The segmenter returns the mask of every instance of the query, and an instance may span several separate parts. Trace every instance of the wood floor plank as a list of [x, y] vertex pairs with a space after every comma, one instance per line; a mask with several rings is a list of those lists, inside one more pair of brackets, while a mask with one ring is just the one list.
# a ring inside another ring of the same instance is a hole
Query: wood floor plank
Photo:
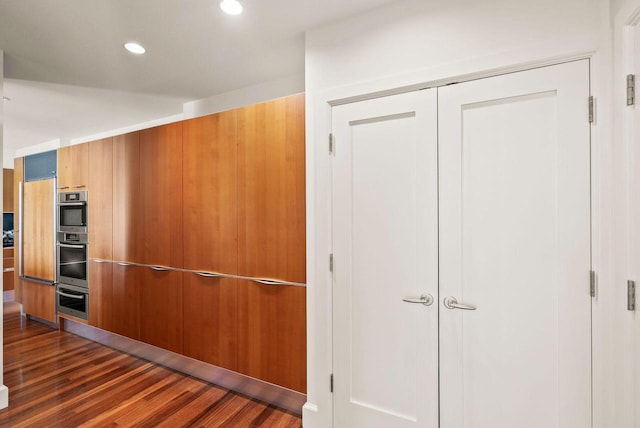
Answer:
[[20, 316], [18, 305], [12, 302], [4, 303], [4, 381], [9, 390], [9, 408], [0, 410], [0, 426], [21, 427], [202, 427], [286, 427], [298, 428], [302, 426], [299, 416], [259, 401], [161, 366], [106, 347], [67, 332], [62, 332], [40, 323]]

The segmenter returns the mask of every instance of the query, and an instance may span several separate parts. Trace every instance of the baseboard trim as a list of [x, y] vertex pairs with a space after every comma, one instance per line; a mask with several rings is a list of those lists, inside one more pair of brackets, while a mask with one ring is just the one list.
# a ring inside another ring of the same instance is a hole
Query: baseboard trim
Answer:
[[4, 385], [0, 385], [0, 409], [3, 409], [8, 407], [9, 401], [9, 392], [8, 388]]
[[200, 379], [266, 402], [300, 415], [306, 400], [306, 394], [301, 393], [197, 360], [141, 342], [116, 334], [70, 320], [65, 318], [64, 325], [64, 330], [121, 351], [153, 362], [196, 377]]

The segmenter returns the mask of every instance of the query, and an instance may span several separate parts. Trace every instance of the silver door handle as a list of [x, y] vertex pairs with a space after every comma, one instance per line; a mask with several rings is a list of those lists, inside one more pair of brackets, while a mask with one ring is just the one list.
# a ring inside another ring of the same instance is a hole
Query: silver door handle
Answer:
[[471, 305], [462, 303], [458, 303], [457, 299], [453, 296], [449, 296], [449, 297], [444, 298], [443, 303], [446, 308], [451, 309], [473, 310], [474, 310], [478, 309], [476, 307]]
[[434, 300], [432, 295], [428, 294], [422, 294], [419, 298], [413, 297], [407, 297], [403, 298], [404, 303], [405, 302], [412, 303], [420, 303], [426, 306], [428, 306], [432, 305]]

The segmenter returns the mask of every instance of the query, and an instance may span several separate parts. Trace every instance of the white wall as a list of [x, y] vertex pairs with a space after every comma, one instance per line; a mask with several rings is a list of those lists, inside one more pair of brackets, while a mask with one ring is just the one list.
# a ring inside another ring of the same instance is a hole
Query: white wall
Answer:
[[545, 56], [565, 54], [568, 47], [580, 48], [596, 46], [601, 30], [608, 26], [609, 4], [603, 0], [541, 0], [533, 2], [526, 0], [454, 0], [446, 2], [417, 0], [405, 0], [396, 2], [366, 14], [319, 29], [308, 32], [306, 38], [306, 58], [307, 90], [312, 91], [380, 79], [382, 77], [409, 75], [409, 80], [415, 79], [417, 71], [423, 79], [432, 80], [450, 76], [452, 72], [463, 74], [476, 71], [481, 63], [502, 62], [509, 57], [520, 62], [529, 58], [538, 51], [544, 52]]
[[297, 93], [305, 92], [304, 74], [290, 76], [280, 79], [265, 82], [240, 89], [185, 103], [183, 109], [183, 114], [185, 118], [191, 118], [233, 109], [243, 106], [251, 105], [283, 97]]
[[[90, 120], [75, 127], [71, 124], [65, 124], [65, 127], [49, 133], [45, 136], [58, 135], [54, 138], [44, 141], [45, 135], [40, 136], [41, 142], [21, 147], [13, 147], [5, 148], [5, 168], [13, 168], [13, 158], [56, 149], [63, 146], [83, 143], [191, 118], [215, 113], [291, 95], [305, 91], [303, 75], [294, 75], [266, 82], [200, 99], [181, 103], [181, 111], [176, 112], [174, 99], [158, 105], [156, 109], [149, 109], [147, 103], [153, 99], [147, 97], [143, 99], [139, 97], [122, 98], [118, 107], [114, 108], [112, 100], [97, 96], [90, 99], [94, 113], [90, 115]], [[20, 130], [16, 128], [11, 135], [13, 140], [19, 140]], [[86, 87], [76, 89], [85, 96], [91, 93]], [[30, 135], [31, 141], [38, 141], [38, 136]], [[77, 99], [73, 104], [82, 104], [81, 99]], [[55, 91], [51, 96], [55, 99]], [[67, 98], [75, 98], [68, 95]]]
[[95, 133], [128, 126], [162, 117], [181, 113], [185, 99], [75, 86], [10, 79], [5, 79], [5, 93], [12, 100], [5, 105], [5, 147], [4, 166], [12, 168], [14, 154], [16, 150], [49, 141], [59, 139], [61, 145], [68, 145], [72, 139]]
[[[0, 370], [0, 409], [8, 406], [8, 390], [3, 381], [3, 372]], [[3, 126], [4, 122], [3, 117], [3, 107], [4, 101], [1, 101], [0, 108], [0, 144], [2, 148], [0, 154], [4, 151], [3, 136]], [[4, 93], [3, 88], [3, 63], [4, 55], [2, 50], [0, 50], [0, 98], [1, 100]], [[3, 309], [0, 309], [0, 343], [3, 343]], [[0, 367], [4, 367], [3, 362], [3, 345], [0, 349]], [[0, 289], [3, 289], [3, 279], [0, 277]], [[2, 179], [0, 176], [0, 188], [3, 184]]]
[[330, 130], [331, 104], [427, 86], [433, 86], [470, 77], [552, 63], [562, 59], [590, 57], [592, 68], [592, 90], [596, 97], [598, 110], [592, 136], [594, 194], [593, 211], [594, 233], [594, 268], [598, 271], [599, 293], [594, 305], [594, 426], [626, 426], [615, 416], [614, 385], [616, 377], [608, 367], [619, 344], [607, 315], [615, 305], [611, 290], [615, 281], [615, 234], [611, 233], [615, 208], [611, 194], [616, 185], [613, 176], [610, 115], [611, 57], [610, 4], [608, 0], [484, 0], [453, 0], [449, 1], [401, 0], [356, 17], [306, 32], [307, 151], [307, 219], [308, 264], [307, 268], [308, 372], [308, 401], [303, 414], [305, 428], [331, 427], [332, 412], [328, 381], [331, 370], [331, 280], [327, 267], [327, 258], [330, 251], [329, 196], [329, 158], [327, 150], [327, 137]]

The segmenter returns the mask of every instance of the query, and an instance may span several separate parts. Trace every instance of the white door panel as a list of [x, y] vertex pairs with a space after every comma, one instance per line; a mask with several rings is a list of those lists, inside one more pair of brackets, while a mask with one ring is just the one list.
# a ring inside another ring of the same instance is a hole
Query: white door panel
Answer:
[[[589, 294], [590, 248], [590, 143], [587, 104], [589, 92], [589, 65], [587, 60], [334, 107], [331, 114], [336, 145], [332, 159], [333, 341], [334, 427], [407, 427], [434, 428], [589, 427], [591, 423], [591, 298]], [[402, 301], [407, 297], [418, 298], [426, 293], [436, 300], [431, 306]], [[452, 296], [472, 310], [444, 308], [443, 300]]]
[[588, 61], [577, 62], [454, 85], [439, 89], [440, 199], [440, 299], [451, 296], [477, 307], [476, 311], [450, 310], [440, 305], [441, 401], [441, 427], [588, 427], [591, 420], [591, 301], [588, 291], [590, 263], [590, 181], [589, 126], [587, 121]]
[[334, 401], [335, 427], [437, 427], [437, 306], [403, 302], [403, 298], [431, 294], [437, 301], [437, 197], [436, 90], [431, 90], [333, 108], [333, 120], [336, 145], [333, 163], [334, 330]]

